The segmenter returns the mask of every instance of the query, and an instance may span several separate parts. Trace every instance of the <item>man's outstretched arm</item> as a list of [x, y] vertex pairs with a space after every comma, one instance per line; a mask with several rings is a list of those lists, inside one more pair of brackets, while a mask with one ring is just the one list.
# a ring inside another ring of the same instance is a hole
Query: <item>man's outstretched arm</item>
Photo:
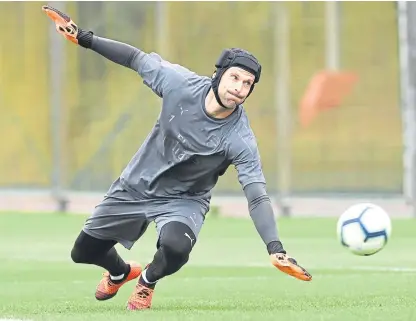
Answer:
[[54, 21], [57, 32], [70, 41], [80, 46], [94, 51], [113, 62], [129, 68], [137, 72], [142, 78], [145, 84], [161, 97], [175, 86], [180, 86], [181, 81], [187, 78], [184, 74], [186, 70], [179, 71], [179, 68], [174, 68], [172, 64], [164, 60], [158, 55], [154, 53], [149, 54], [128, 44], [94, 35], [92, 31], [86, 31], [80, 28], [73, 22], [69, 16], [52, 7], [47, 6], [43, 6], [42, 10]]
[[270, 199], [267, 193], [266, 194], [265, 184], [261, 183], [253, 183], [248, 185], [243, 189], [248, 202], [249, 212], [258, 233], [267, 247], [268, 254], [277, 253], [286, 253], [280, 240], [278, 234], [277, 226]]
[[140, 65], [143, 61], [147, 54], [135, 47], [128, 44], [105, 38], [93, 35], [90, 49], [94, 51], [113, 62], [134, 70], [134, 71], [139, 72], [141, 66]]
[[271, 263], [280, 270], [303, 281], [311, 281], [311, 276], [307, 271], [297, 264], [296, 260], [286, 255], [285, 251], [278, 235], [276, 222], [270, 199], [266, 191], [266, 182], [262, 168], [260, 154], [254, 134], [251, 129], [245, 116], [240, 121], [242, 125], [237, 135], [230, 135], [229, 142], [228, 154], [232, 164], [236, 167], [238, 174], [238, 179], [243, 189], [248, 202], [250, 215], [258, 232], [266, 246], [270, 257]]
[[69, 16], [52, 7], [47, 6], [43, 6], [42, 9], [55, 23], [57, 31], [67, 39], [87, 49], [90, 49], [100, 54], [106, 58], [116, 63], [132, 69], [139, 72], [140, 62], [146, 55], [144, 52], [128, 44], [96, 36], [90, 31], [86, 31], [80, 28], [73, 22]]
[[247, 185], [244, 189], [245, 194], [248, 201], [250, 215], [258, 232], [266, 246], [271, 259], [272, 264], [280, 270], [299, 279], [306, 281], [310, 281], [312, 277], [304, 268], [297, 264], [296, 260], [286, 255], [286, 253], [280, 240], [278, 235], [276, 222], [269, 196], [268, 197], [264, 183], [252, 183]]

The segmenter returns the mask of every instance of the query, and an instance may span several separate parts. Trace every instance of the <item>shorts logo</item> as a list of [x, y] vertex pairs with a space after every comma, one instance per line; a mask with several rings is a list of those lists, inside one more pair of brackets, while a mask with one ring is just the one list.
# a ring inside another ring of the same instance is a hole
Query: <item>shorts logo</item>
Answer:
[[194, 223], [196, 229], [198, 227], [196, 221], [196, 213], [192, 213], [192, 216], [189, 217], [192, 222]]

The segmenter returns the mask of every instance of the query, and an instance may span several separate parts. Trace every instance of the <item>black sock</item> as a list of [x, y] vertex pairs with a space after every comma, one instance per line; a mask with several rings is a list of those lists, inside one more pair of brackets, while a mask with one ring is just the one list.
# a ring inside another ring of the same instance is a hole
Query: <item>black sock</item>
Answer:
[[142, 275], [140, 275], [138, 283], [148, 288], [153, 289], [154, 289], [157, 283], [158, 282], [153, 283], [149, 283], [144, 280]]
[[117, 276], [123, 274], [124, 274], [123, 278], [119, 280], [113, 280], [110, 278], [112, 283], [117, 284], [124, 282], [128, 276], [129, 272], [130, 274], [131, 268], [129, 264], [126, 264], [126, 268], [125, 272], [117, 274], [113, 274], [109, 273], [113, 276]]

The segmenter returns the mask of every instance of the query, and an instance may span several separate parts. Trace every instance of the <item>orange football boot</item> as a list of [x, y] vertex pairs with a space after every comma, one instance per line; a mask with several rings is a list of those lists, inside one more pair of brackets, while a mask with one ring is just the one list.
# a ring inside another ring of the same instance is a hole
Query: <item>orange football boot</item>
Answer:
[[127, 309], [130, 310], [140, 310], [149, 309], [151, 306], [154, 289], [149, 288], [139, 283], [138, 282], [133, 292], [129, 298], [127, 305]]
[[113, 283], [110, 277], [110, 273], [108, 271], [103, 273], [103, 277], [97, 287], [95, 295], [96, 299], [101, 301], [110, 299], [114, 297], [117, 293], [121, 286], [130, 281], [137, 278], [142, 272], [142, 268], [140, 264], [133, 262], [128, 262], [131, 268], [129, 273], [127, 277], [123, 282], [119, 283]]

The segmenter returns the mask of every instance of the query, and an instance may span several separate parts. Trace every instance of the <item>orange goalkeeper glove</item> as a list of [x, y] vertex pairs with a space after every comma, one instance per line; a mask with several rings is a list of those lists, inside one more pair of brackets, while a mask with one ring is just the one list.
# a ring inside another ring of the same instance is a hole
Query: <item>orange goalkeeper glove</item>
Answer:
[[300, 280], [307, 281], [311, 281], [312, 277], [310, 273], [300, 266], [294, 258], [288, 256], [283, 248], [281, 241], [273, 241], [268, 244], [268, 249], [270, 256], [271, 263], [277, 268], [281, 271]]
[[41, 8], [55, 24], [56, 30], [68, 40], [85, 48], [90, 48], [91, 46], [93, 34], [91, 31], [85, 31], [80, 28], [73, 22], [69, 16], [50, 6], [45, 5]]

